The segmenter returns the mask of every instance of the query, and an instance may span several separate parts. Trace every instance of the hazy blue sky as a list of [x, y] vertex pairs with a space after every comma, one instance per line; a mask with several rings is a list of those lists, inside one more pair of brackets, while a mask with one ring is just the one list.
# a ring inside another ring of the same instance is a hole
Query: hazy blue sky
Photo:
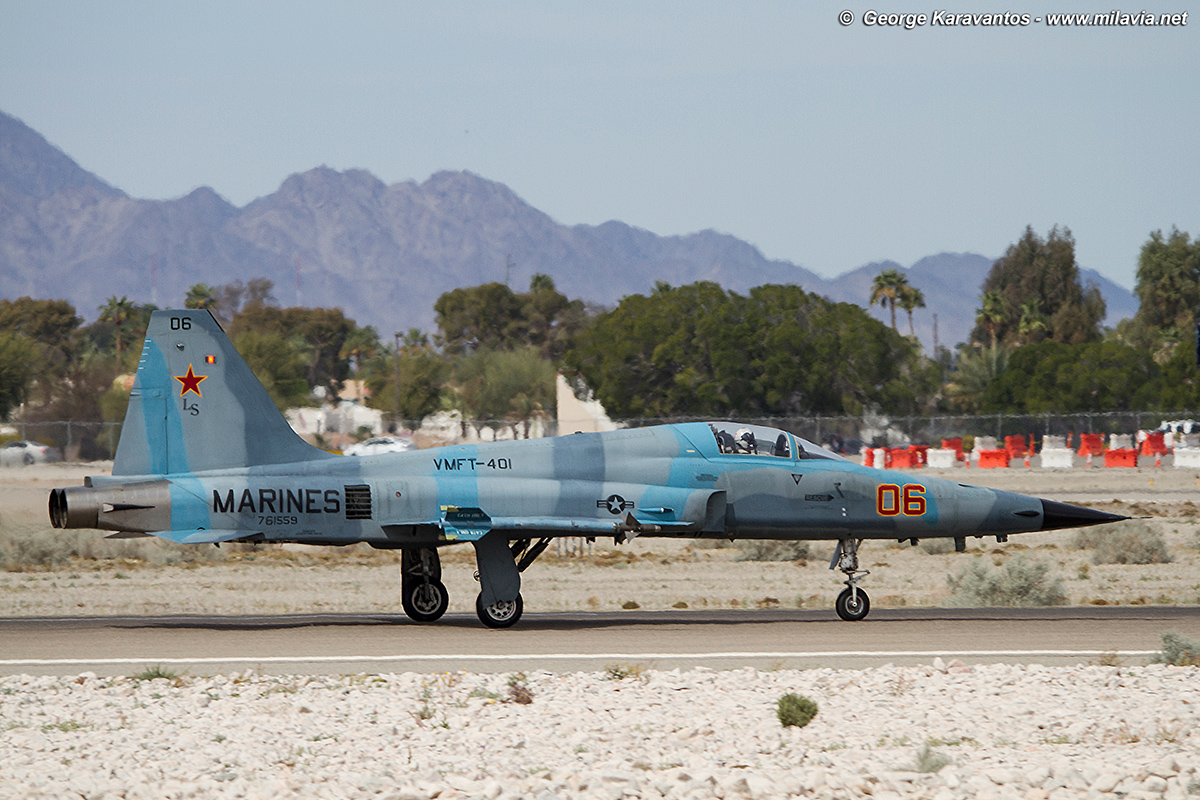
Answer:
[[[864, 2], [608, 2], [585, 4], [517, 2], [7, 2], [0, 6], [0, 109], [21, 119], [97, 176], [139, 198], [172, 199], [206, 184], [238, 206], [275, 190], [288, 175], [318, 166], [367, 169], [388, 183], [424, 179], [439, 169], [465, 169], [506, 185], [559, 222], [597, 224], [613, 218], [665, 235], [713, 228], [748, 240], [771, 258], [790, 260], [827, 277], [885, 257], [908, 265], [922, 256], [948, 250], [998, 255], [1030, 225], [1043, 234], [1056, 223], [1074, 231], [1079, 262], [1131, 287], [1138, 253], [1151, 230], [1173, 226], [1200, 236], [1200, 15], [1175, 28], [1049, 28], [1044, 22], [1010, 28], [876, 28], [860, 24], [867, 10], [932, 12], [938, 7], [883, 7]], [[1111, 4], [1022, 5], [1000, 9], [1029, 14], [1110, 10]], [[990, 11], [997, 4], [964, 2], [951, 12]], [[1150, 13], [1191, 11], [1187, 6], [1154, 6]], [[836, 19], [844, 9], [856, 15], [849, 27]]]

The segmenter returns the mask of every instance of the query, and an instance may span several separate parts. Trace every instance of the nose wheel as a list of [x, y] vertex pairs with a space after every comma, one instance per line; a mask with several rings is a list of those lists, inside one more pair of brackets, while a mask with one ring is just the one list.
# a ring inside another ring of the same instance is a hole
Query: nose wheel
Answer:
[[862, 540], [854, 539], [841, 539], [830, 562], [830, 569], [838, 569], [848, 576], [845, 582], [847, 588], [840, 593], [835, 603], [835, 610], [841, 619], [847, 621], [860, 621], [866, 617], [870, 608], [870, 602], [866, 592], [858, 587], [858, 582], [870, 572], [858, 569], [857, 549]]
[[865, 591], [853, 587], [842, 590], [835, 603], [835, 609], [840, 618], [846, 621], [859, 621], [866, 617], [870, 608], [869, 598]]

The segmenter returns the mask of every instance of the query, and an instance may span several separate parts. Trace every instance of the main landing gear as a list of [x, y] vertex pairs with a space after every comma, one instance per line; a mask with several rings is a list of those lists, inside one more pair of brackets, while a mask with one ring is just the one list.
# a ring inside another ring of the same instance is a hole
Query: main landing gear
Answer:
[[513, 601], [498, 601], [489, 606], [483, 605], [483, 592], [477, 596], [476, 605], [476, 612], [478, 617], [485, 626], [498, 629], [510, 627], [517, 622], [523, 612], [523, 601], [519, 592]]
[[[485, 605], [483, 590], [476, 598], [476, 613], [481, 622], [487, 627], [497, 629], [512, 627], [519, 619], [523, 611], [523, 600], [518, 590], [510, 600], [496, 599], [493, 603]], [[529, 538], [514, 541], [505, 548], [497, 548], [491, 551], [491, 557], [505, 563], [504, 550], [511, 556], [513, 562], [503, 564], [505, 572], [515, 567], [513, 575], [517, 577], [517, 584], [519, 588], [519, 574], [534, 562], [552, 541], [552, 537], [543, 537], [535, 543]], [[483, 562], [480, 561], [480, 571], [476, 573], [476, 579], [482, 582]], [[480, 551], [477, 547], [477, 552], [481, 554], [488, 551]]]
[[[482, 548], [477, 545], [477, 556], [480, 569], [474, 577], [484, 585], [476, 600], [476, 613], [481, 622], [489, 628], [508, 628], [519, 620], [523, 611], [523, 601], [519, 591], [519, 576], [546, 548], [553, 538], [545, 537], [536, 541], [524, 539], [509, 543], [502, 539], [489, 540]], [[404, 613], [414, 621], [424, 623], [435, 622], [445, 614], [449, 601], [448, 592], [441, 580], [440, 559], [436, 548], [403, 548], [401, 600]], [[485, 595], [490, 591], [491, 603], [485, 603]]]
[[870, 572], [858, 569], [857, 549], [862, 540], [858, 539], [841, 539], [838, 544], [830, 564], [830, 570], [837, 568], [847, 575], [846, 584], [847, 588], [840, 593], [835, 603], [835, 609], [840, 618], [846, 621], [859, 621], [866, 617], [870, 609], [870, 602], [867, 593], [858, 587], [858, 582]]
[[423, 623], [438, 621], [447, 609], [449, 600], [446, 588], [440, 579], [441, 575], [440, 560], [436, 549], [432, 548], [402, 549], [402, 579], [401, 598], [403, 610], [412, 620]]

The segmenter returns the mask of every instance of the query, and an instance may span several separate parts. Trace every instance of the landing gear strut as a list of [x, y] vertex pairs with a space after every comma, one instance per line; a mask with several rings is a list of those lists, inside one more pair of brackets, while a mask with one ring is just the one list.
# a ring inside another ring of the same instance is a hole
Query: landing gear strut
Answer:
[[418, 622], [435, 622], [446, 612], [448, 605], [448, 591], [440, 579], [440, 559], [436, 550], [432, 548], [402, 549], [402, 583], [401, 594], [402, 606], [407, 616]]
[[830, 569], [837, 568], [847, 575], [846, 584], [847, 588], [840, 593], [835, 603], [835, 609], [840, 618], [846, 621], [859, 621], [866, 617], [870, 608], [870, 602], [866, 592], [858, 587], [858, 582], [870, 572], [866, 570], [860, 570], [858, 565], [857, 550], [862, 540], [848, 538], [839, 541], [830, 564]]

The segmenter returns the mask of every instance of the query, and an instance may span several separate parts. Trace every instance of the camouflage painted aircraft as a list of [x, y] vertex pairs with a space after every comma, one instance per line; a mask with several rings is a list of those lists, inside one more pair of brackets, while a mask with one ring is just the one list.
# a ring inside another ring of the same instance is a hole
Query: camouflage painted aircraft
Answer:
[[310, 446], [295, 434], [210, 313], [202, 309], [153, 312], [111, 476], [92, 476], [80, 487], [53, 489], [48, 502], [54, 527], [111, 530], [115, 538], [152, 535], [183, 544], [253, 542], [341, 545], [364, 542], [376, 548], [402, 550], [401, 601], [407, 616], [422, 623], [439, 620], [449, 605], [438, 553], [443, 546], [470, 541], [475, 550], [481, 587], [475, 605], [481, 622], [496, 629], [513, 625], [522, 614], [521, 575], [555, 537], [609, 537], [622, 544], [637, 536], [837, 541], [832, 564], [848, 578], [835, 608], [844, 620], [862, 620], [870, 608], [857, 558], [859, 544], [868, 539], [911, 541], [932, 537], [953, 538], [960, 552], [968, 537], [994, 536], [1002, 543], [1011, 534], [1114, 522], [1125, 517], [1019, 494], [859, 466], [788, 432], [758, 427], [699, 422], [520, 441], [464, 445], [362, 457], [338, 456]]

